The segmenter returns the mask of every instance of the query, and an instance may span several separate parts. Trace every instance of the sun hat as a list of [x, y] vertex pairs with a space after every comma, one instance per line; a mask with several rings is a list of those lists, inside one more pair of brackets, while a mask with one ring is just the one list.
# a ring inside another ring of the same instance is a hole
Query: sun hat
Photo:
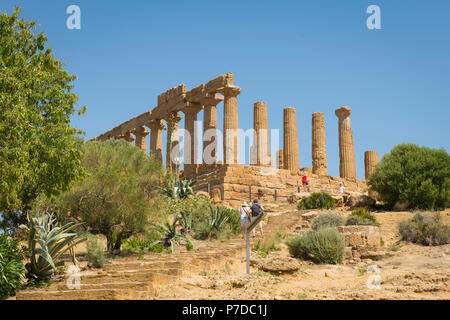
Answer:
[[245, 206], [248, 206], [247, 202], [245, 200], [242, 204], [243, 208]]

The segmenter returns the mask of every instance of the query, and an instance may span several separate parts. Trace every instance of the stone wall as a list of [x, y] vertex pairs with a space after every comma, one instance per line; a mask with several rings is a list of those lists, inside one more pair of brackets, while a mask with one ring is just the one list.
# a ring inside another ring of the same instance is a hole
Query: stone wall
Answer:
[[221, 164], [211, 165], [206, 165], [202, 164], [190, 169], [190, 172], [184, 172], [184, 176], [188, 178], [196, 178], [197, 182], [194, 186], [194, 191], [207, 191], [210, 183], [210, 193], [215, 189], [219, 189], [221, 193], [224, 204], [230, 206], [239, 206], [241, 202], [249, 200], [249, 188], [251, 185], [252, 199], [260, 199], [264, 201], [275, 201], [275, 192], [277, 196], [277, 201], [287, 201], [288, 197], [297, 192], [299, 187], [301, 187], [302, 170], [305, 170], [308, 176], [310, 192], [326, 192], [336, 196], [339, 192], [339, 186], [342, 181], [348, 192], [363, 192], [367, 187], [364, 180], [348, 179], [323, 175], [310, 174], [312, 168], [303, 168], [297, 171], [267, 167], [240, 165], [225, 165]]

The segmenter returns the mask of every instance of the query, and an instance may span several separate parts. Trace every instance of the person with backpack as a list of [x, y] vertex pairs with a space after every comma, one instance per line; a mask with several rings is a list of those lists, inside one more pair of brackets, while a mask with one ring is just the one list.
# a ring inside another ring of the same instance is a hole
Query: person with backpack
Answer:
[[[256, 217], [260, 215], [261, 214], [263, 214], [264, 210], [263, 206], [260, 204], [259, 204], [257, 199], [256, 198], [253, 202], [253, 203], [250, 208], [252, 217]], [[259, 224], [260, 232], [261, 232], [261, 236], [264, 237], [263, 231], [262, 220]], [[255, 238], [255, 228], [253, 228], [253, 238]]]
[[243, 238], [245, 241], [245, 236], [247, 227], [250, 225], [251, 219], [251, 211], [249, 207], [248, 206], [246, 201], [244, 201], [241, 206], [240, 211], [240, 223], [242, 230]]

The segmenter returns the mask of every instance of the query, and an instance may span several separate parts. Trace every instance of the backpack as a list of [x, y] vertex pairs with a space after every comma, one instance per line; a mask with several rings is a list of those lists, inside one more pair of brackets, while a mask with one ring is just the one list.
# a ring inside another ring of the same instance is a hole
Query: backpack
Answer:
[[254, 217], [255, 217], [259, 215], [261, 210], [261, 205], [259, 204], [252, 204], [251, 209], [253, 218]]

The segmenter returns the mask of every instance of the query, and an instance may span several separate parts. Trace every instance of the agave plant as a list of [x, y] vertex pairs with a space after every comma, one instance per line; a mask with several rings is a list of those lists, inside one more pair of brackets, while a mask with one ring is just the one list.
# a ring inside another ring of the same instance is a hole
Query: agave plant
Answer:
[[181, 217], [177, 215], [174, 219], [172, 223], [170, 223], [168, 217], [164, 213], [163, 218], [163, 225], [159, 225], [153, 224], [152, 228], [158, 232], [162, 235], [162, 239], [158, 240], [154, 242], [150, 245], [152, 247], [158, 243], [162, 243], [166, 247], [170, 247], [173, 254], [175, 250], [175, 246], [179, 241], [183, 240], [188, 243], [192, 244], [190, 240], [186, 236], [182, 234], [177, 231], [178, 222], [180, 221]]
[[185, 179], [176, 181], [169, 178], [168, 185], [165, 187], [160, 188], [162, 192], [162, 193], [171, 198], [173, 198], [177, 197], [181, 199], [185, 199], [186, 198], [190, 195], [194, 195], [194, 190], [193, 192], [192, 186], [196, 183], [196, 179]]
[[193, 225], [192, 219], [193, 221], [193, 216], [192, 212], [187, 213], [183, 211], [182, 211], [180, 215], [180, 223], [182, 227], [181, 231], [183, 235], [184, 234], [188, 234], [191, 233], [192, 229], [192, 223]]
[[218, 231], [224, 228], [230, 218], [226, 208], [218, 206], [209, 206], [210, 214], [208, 218], [208, 225], [210, 226], [211, 230], [216, 230]]
[[42, 280], [49, 280], [54, 273], [57, 267], [61, 266], [65, 263], [61, 259], [62, 254], [70, 250], [74, 264], [78, 263], [77, 262], [74, 254], [73, 247], [86, 240], [77, 233], [71, 231], [82, 224], [70, 222], [60, 227], [57, 226], [56, 217], [52, 214], [41, 213], [38, 217], [32, 217], [28, 216], [28, 226], [22, 225], [21, 228], [26, 230], [28, 234], [27, 240], [29, 249], [31, 254], [31, 261], [25, 265], [27, 272], [27, 277], [31, 279]]
[[198, 181], [195, 179], [183, 179], [185, 180], [181, 180], [177, 181], [177, 196], [182, 199], [184, 199], [188, 197], [190, 195], [194, 195], [194, 190], [193, 192], [192, 186]]

